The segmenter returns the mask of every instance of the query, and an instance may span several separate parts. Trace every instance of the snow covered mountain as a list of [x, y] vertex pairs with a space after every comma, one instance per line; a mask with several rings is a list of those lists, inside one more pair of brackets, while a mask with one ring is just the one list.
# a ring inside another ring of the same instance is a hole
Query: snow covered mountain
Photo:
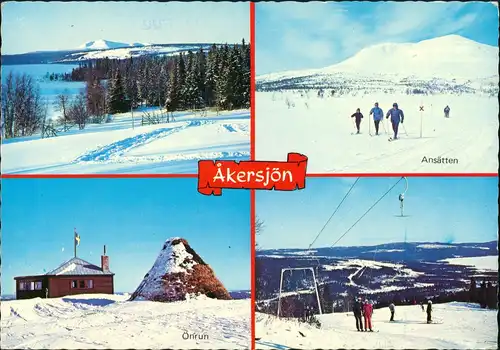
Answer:
[[333, 89], [338, 93], [343, 88], [355, 88], [366, 91], [395, 89], [400, 90], [407, 88], [419, 88], [426, 92], [445, 90], [469, 92], [473, 90], [485, 90], [494, 93], [498, 88], [498, 47], [482, 44], [457, 35], [449, 35], [413, 43], [386, 43], [374, 45], [363, 49], [353, 56], [337, 64], [325, 68], [267, 74], [257, 77], [256, 81], [258, 90], [264, 91], [284, 89], [295, 89], [324, 88]]
[[56, 51], [41, 51], [10, 55], [2, 55], [2, 65], [46, 64], [49, 63], [69, 63], [106, 58], [113, 59], [127, 59], [131, 57], [165, 55], [177, 55], [189, 51], [198, 51], [200, 48], [207, 49], [213, 44], [209, 43], [197, 43], [187, 44], [181, 43], [171, 44], [125, 43], [115, 42], [101, 39], [82, 44], [76, 49], [72, 49]]
[[187, 241], [181, 238], [175, 237], [167, 240], [164, 245], [152, 267], [129, 300], [145, 300], [166, 302], [179, 301], [187, 299], [192, 295], [205, 295], [210, 298], [227, 300], [231, 299], [230, 294], [216, 277], [212, 269], [203, 260], [190, 246]]
[[98, 39], [100, 40], [90, 41], [85, 43], [77, 47], [78, 50], [82, 49], [85, 50], [95, 50], [112, 49], [128, 47], [141, 47], [146, 45], [139, 43], [134, 43], [130, 44], [128, 43], [116, 42], [103, 39]]

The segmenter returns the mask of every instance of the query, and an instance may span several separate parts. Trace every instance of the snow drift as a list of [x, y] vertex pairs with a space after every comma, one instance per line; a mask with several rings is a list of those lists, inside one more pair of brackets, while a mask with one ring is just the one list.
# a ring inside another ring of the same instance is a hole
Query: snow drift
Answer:
[[143, 299], [152, 301], [169, 302], [178, 301], [187, 299], [191, 295], [205, 295], [210, 298], [227, 300], [231, 299], [230, 294], [216, 277], [213, 271], [191, 247], [185, 239], [175, 237], [167, 240], [164, 245], [152, 267], [129, 300], [138, 300]]
[[250, 300], [215, 300], [203, 296], [187, 301], [166, 304], [149, 301], [126, 301], [129, 295], [90, 294], [92, 295], [73, 295], [69, 297], [42, 299], [38, 298], [23, 300], [1, 301], [1, 339], [2, 349], [250, 349]]

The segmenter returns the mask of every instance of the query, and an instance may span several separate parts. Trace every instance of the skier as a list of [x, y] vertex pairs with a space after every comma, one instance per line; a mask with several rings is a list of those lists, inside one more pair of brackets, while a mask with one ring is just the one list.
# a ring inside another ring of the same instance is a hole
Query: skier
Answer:
[[395, 306], [392, 302], [389, 306], [390, 312], [391, 312], [391, 316], [390, 321], [394, 321]]
[[49, 292], [48, 288], [45, 288], [45, 298], [48, 298], [48, 292]]
[[383, 112], [381, 108], [379, 108], [379, 106], [378, 102], [376, 102], [374, 108], [373, 107], [370, 111], [370, 115], [374, 114], [373, 115], [376, 133], [377, 136], [379, 131], [379, 126], [380, 122], [383, 118]]
[[424, 301], [420, 302], [420, 307], [421, 305], [422, 312], [425, 312], [423, 302]]
[[355, 118], [355, 121], [357, 130], [357, 134], [361, 133], [360, 132], [360, 124], [363, 117], [363, 114], [361, 113], [359, 108], [357, 108], [356, 113], [354, 113], [351, 117], [351, 118]]
[[390, 115], [391, 119], [392, 126], [394, 133], [394, 138], [392, 139], [396, 140], [397, 138], [399, 123], [403, 123], [404, 121], [404, 115], [402, 110], [398, 108], [398, 104], [394, 102], [393, 107], [393, 108], [388, 111], [386, 115], [386, 119], [388, 119]]
[[445, 117], [448, 118], [449, 118], [450, 109], [451, 108], [447, 105], [444, 110]]
[[356, 321], [356, 327], [358, 331], [363, 331], [362, 312], [362, 306], [360, 301], [359, 298], [356, 298], [353, 306], [353, 310]]
[[365, 324], [365, 331], [368, 331], [369, 328], [370, 332], [373, 332], [372, 327], [371, 319], [373, 312], [373, 307], [370, 302], [366, 299], [364, 304], [363, 307], [363, 313]]
[[428, 324], [432, 322], [431, 316], [432, 308], [432, 301], [430, 300], [429, 299], [426, 311], [427, 313], [427, 322]]

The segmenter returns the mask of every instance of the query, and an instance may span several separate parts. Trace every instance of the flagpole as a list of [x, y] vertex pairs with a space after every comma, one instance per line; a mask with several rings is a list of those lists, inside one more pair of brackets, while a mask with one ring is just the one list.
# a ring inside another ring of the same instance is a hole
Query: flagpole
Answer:
[[77, 233], [76, 232], [76, 228], [74, 228], [74, 240], [73, 238], [74, 242], [74, 256], [76, 259], [77, 255], [77, 251], [76, 253], [77, 248], [76, 237]]

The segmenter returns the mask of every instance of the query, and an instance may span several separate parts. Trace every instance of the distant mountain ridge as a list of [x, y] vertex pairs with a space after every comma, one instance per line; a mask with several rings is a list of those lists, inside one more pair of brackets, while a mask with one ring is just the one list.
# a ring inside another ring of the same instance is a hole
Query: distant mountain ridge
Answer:
[[413, 43], [386, 43], [374, 45], [363, 49], [353, 56], [339, 63], [324, 68], [266, 74], [256, 77], [257, 90], [264, 91], [286, 89], [299, 89], [322, 88], [333, 89], [339, 91], [343, 87], [368, 91], [397, 89], [406, 87], [415, 88], [421, 88], [422, 92], [445, 90], [464, 92], [472, 92], [481, 88], [488, 93], [491, 88], [491, 93], [498, 91], [498, 47], [482, 44], [458, 35], [449, 35]]
[[221, 43], [183, 43], [161, 44], [137, 43], [127, 43], [115, 42], [101, 39], [84, 43], [78, 49], [73, 49], [50, 51], [44, 51], [30, 52], [21, 54], [1, 55], [2, 65], [44, 64], [57, 63], [75, 63], [85, 61], [107, 58], [114, 59], [127, 59], [132, 57], [166, 55], [176, 55], [190, 51], [196, 51], [200, 49], [207, 49], [213, 45], [221, 46]]
[[[387, 301], [394, 298], [411, 300], [436, 295], [455, 293], [468, 288], [472, 277], [479, 281], [483, 279], [494, 281], [498, 280], [498, 271], [457, 264], [455, 258], [474, 258], [481, 259], [486, 257], [498, 260], [498, 241], [478, 243], [450, 243], [430, 242], [394, 243], [371, 246], [360, 246], [306, 249], [277, 249], [256, 251], [256, 292], [259, 308], [267, 310], [275, 310], [277, 306], [277, 298], [280, 285], [280, 276], [283, 268], [309, 267], [315, 271], [321, 294], [325, 293], [334, 301], [349, 295], [367, 295], [380, 301]], [[313, 280], [311, 271], [287, 271], [284, 275], [282, 295], [295, 300], [305, 298], [314, 304], [315, 296]]]
[[81, 45], [77, 48], [78, 50], [82, 49], [87, 50], [91, 50], [112, 49], [130, 47], [142, 47], [147, 45], [151, 45], [152, 44], [132, 43], [127, 43], [111, 41], [103, 39], [98, 39], [100, 40], [90, 41], [85, 43]]

